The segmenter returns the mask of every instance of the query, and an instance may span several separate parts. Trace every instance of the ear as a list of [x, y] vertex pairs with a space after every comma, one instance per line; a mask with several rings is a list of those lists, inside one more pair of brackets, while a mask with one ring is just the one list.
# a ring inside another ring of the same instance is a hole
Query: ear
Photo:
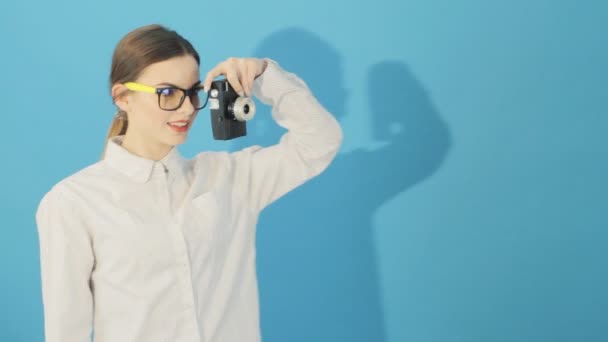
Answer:
[[111, 95], [117, 107], [122, 111], [129, 112], [129, 101], [128, 90], [124, 84], [120, 83], [117, 83], [112, 86], [111, 91]]

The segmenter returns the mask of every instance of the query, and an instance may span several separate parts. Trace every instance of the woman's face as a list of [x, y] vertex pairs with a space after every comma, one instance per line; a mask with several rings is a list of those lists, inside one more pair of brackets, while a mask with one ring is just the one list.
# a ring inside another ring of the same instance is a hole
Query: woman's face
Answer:
[[[178, 109], [171, 111], [160, 109], [158, 95], [144, 92], [133, 91], [128, 93], [127, 109], [129, 125], [126, 134], [150, 141], [154, 141], [171, 146], [184, 143], [194, 120], [199, 112], [193, 106], [188, 95], [184, 100], [182, 104]], [[168, 60], [152, 64], [145, 68], [139, 78], [135, 82], [157, 88], [161, 87], [174, 86], [185, 89], [190, 89], [200, 81], [199, 67], [195, 59], [190, 54], [185, 56], [175, 57]], [[187, 120], [186, 130], [173, 128], [170, 123]]]

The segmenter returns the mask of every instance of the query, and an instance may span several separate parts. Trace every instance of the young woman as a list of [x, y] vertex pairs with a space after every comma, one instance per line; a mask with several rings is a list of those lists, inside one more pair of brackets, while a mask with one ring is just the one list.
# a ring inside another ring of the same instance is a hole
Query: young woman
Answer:
[[[176, 32], [159, 25], [150, 25], [131, 31], [118, 43], [113, 56], [110, 80], [111, 93], [118, 110], [110, 128], [102, 159], [58, 182], [43, 196], [36, 213], [40, 247], [41, 274], [46, 342], [89, 342], [92, 330], [95, 342], [233, 342], [260, 341], [258, 296], [255, 263], [255, 240], [256, 224], [260, 211], [286, 193], [322, 172], [334, 158], [341, 144], [342, 132], [338, 123], [315, 98], [304, 82], [294, 74], [284, 70], [272, 59], [230, 58], [215, 66], [203, 81], [199, 79], [199, 55], [190, 43]], [[234, 152], [201, 152], [191, 159], [182, 157], [175, 146], [184, 143], [199, 110], [205, 107], [207, 92], [213, 79], [223, 74], [237, 92], [255, 96], [272, 107], [273, 120], [288, 130], [275, 145], [263, 148], [257, 145]]]

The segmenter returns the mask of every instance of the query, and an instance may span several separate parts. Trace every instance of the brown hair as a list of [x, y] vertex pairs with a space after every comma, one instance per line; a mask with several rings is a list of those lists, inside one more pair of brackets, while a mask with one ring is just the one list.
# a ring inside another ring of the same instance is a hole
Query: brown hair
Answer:
[[[154, 63], [160, 62], [175, 57], [190, 55], [196, 59], [196, 63], [200, 65], [200, 56], [189, 41], [184, 38], [175, 31], [163, 26], [157, 24], [153, 24], [137, 28], [130, 32], [119, 41], [113, 53], [110, 80], [110, 88], [117, 83], [122, 83], [136, 80], [146, 67]], [[125, 134], [128, 127], [128, 118], [127, 113], [119, 109], [113, 119], [106, 138], [102, 155], [102, 160], [105, 155], [105, 148], [108, 142], [112, 137]]]

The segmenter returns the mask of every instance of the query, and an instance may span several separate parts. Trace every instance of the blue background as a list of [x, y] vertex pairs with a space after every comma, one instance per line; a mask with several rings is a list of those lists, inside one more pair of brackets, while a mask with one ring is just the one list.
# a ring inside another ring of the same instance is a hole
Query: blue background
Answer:
[[[281, 199], [263, 212], [258, 228], [258, 257], [263, 338], [265, 342], [530, 341], [608, 341], [608, 258], [608, 179], [607, 107], [608, 91], [608, 6], [606, 1], [483, 1], [479, 0], [373, 1], [174, 1], [71, 1], [5, 2], [0, 6], [2, 145], [0, 206], [3, 220], [0, 242], [0, 341], [43, 341], [43, 327], [38, 244], [34, 216], [40, 198], [55, 182], [98, 160], [114, 109], [107, 84], [113, 47], [130, 30], [148, 23], [164, 23], [192, 41], [202, 56], [202, 74], [229, 56], [271, 57], [306, 80], [319, 99], [341, 122], [346, 137], [339, 155], [325, 173]], [[252, 144], [270, 145], [283, 133], [272, 121], [267, 108], [259, 110], [249, 129], [251, 135], [238, 141], [218, 142], [212, 139], [206, 111], [202, 112], [181, 152], [190, 157], [203, 150], [233, 150]]]

